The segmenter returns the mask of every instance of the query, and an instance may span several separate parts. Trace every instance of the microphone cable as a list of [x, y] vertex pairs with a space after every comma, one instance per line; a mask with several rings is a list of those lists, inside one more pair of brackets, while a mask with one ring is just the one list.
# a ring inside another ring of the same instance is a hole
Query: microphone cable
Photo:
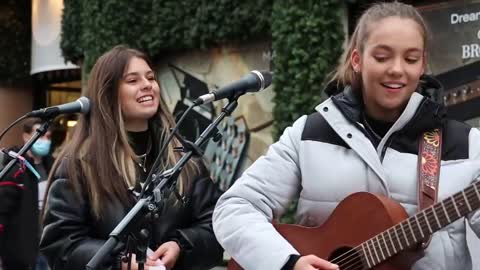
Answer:
[[16, 120], [5, 129], [4, 129], [0, 135], [0, 142], [1, 140], [6, 133], [14, 126], [28, 117], [28, 115], [26, 114]]

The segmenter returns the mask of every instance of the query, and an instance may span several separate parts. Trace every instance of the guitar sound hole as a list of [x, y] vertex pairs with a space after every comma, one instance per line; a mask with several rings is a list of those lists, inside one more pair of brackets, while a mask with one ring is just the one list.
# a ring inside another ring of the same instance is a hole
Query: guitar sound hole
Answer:
[[329, 261], [338, 265], [341, 270], [358, 270], [367, 269], [362, 262], [360, 254], [354, 249], [350, 247], [340, 247], [333, 252], [328, 258]]

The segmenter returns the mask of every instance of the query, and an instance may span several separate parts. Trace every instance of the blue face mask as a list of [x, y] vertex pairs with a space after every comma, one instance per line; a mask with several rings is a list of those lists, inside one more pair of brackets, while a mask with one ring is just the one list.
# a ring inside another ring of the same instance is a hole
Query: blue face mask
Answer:
[[49, 154], [51, 146], [51, 141], [47, 139], [39, 139], [32, 145], [31, 149], [32, 153], [36, 156], [43, 157]]

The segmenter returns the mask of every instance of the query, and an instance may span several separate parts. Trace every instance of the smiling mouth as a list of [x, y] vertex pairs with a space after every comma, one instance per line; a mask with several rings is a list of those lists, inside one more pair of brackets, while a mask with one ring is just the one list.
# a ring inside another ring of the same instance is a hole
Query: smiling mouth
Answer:
[[404, 85], [406, 84], [396, 83], [381, 83], [382, 86], [389, 89], [396, 90], [400, 89], [406, 86]]
[[145, 96], [144, 96], [137, 99], [137, 102], [142, 103], [150, 101], [153, 101], [153, 96], [149, 95]]

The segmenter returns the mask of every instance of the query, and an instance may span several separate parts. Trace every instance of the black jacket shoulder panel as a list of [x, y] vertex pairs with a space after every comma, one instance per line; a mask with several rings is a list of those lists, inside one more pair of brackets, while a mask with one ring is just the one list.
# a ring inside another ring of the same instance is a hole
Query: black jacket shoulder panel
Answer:
[[447, 120], [444, 126], [442, 142], [442, 160], [448, 160], [469, 159], [469, 135], [471, 130], [470, 126], [464, 123], [458, 121], [452, 120]]
[[[471, 127], [464, 123], [453, 120], [445, 120], [442, 126], [443, 130], [442, 145], [442, 155], [441, 159], [445, 161], [463, 159], [468, 159], [469, 151], [469, 139], [468, 139]], [[392, 141], [390, 147], [400, 152], [418, 155], [419, 153], [419, 140], [421, 139], [422, 133], [416, 133], [416, 135], [412, 133], [405, 133], [399, 132]]]
[[302, 141], [307, 140], [316, 141], [336, 145], [344, 147], [348, 149], [350, 148], [345, 142], [333, 129], [319, 112], [311, 113], [307, 118], [304, 129], [302, 133]]

